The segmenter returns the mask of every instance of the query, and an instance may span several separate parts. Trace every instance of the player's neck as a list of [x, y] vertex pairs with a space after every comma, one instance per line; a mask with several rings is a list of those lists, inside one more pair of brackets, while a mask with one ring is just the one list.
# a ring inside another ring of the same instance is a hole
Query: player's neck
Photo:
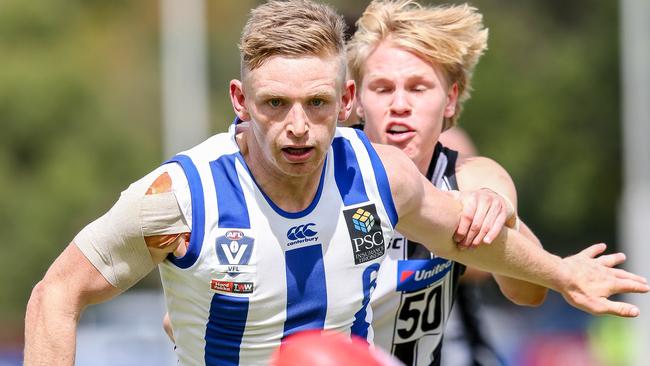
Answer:
[[427, 158], [422, 158], [418, 160], [413, 161], [417, 167], [419, 171], [422, 175], [426, 176], [427, 173], [431, 162], [431, 158]]
[[289, 212], [299, 212], [307, 208], [313, 201], [319, 187], [321, 176], [323, 173], [323, 162], [310, 174], [292, 176], [285, 174], [267, 162], [261, 154], [263, 153], [254, 146], [248, 146], [242, 154], [250, 172], [260, 188], [274, 204], [283, 210]]

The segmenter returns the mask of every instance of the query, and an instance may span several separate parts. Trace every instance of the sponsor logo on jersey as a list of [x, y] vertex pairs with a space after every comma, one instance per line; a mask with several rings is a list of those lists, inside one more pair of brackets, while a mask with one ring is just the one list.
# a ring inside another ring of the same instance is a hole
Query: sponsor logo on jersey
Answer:
[[438, 257], [431, 259], [398, 260], [397, 281], [397, 291], [410, 292], [420, 290], [442, 279], [450, 271], [453, 261]]
[[251, 257], [254, 245], [254, 239], [245, 235], [242, 231], [236, 230], [229, 230], [224, 235], [217, 238], [215, 247], [220, 266], [221, 265], [228, 265], [232, 270], [227, 272], [231, 275], [234, 276], [241, 272], [239, 267], [248, 265]]
[[238, 230], [231, 230], [227, 232], [226, 231], [225, 237], [230, 240], [234, 240], [236, 241], [242, 239], [244, 236], [243, 232], [242, 232]]
[[312, 227], [316, 225], [313, 223], [309, 223], [307, 224], [295, 226], [289, 229], [287, 233], [287, 238], [291, 240], [295, 240], [307, 238], [317, 235], [317, 232], [310, 229]]
[[402, 247], [406, 241], [406, 240], [403, 236], [399, 235], [396, 234], [390, 241], [389, 248], [392, 249], [397, 250], [401, 250]]
[[254, 282], [244, 282], [224, 281], [212, 279], [211, 282], [211, 289], [217, 291], [232, 293], [252, 293], [254, 288]]
[[287, 246], [294, 246], [300, 244], [311, 243], [316, 244], [318, 237], [318, 232], [313, 229], [316, 224], [314, 223], [308, 223], [291, 227], [287, 232], [287, 239], [290, 240], [287, 244]]
[[364, 206], [347, 210], [343, 212], [351, 239], [352, 248], [356, 265], [374, 260], [383, 256], [385, 252], [385, 245], [383, 232], [381, 228], [381, 223], [374, 204]]

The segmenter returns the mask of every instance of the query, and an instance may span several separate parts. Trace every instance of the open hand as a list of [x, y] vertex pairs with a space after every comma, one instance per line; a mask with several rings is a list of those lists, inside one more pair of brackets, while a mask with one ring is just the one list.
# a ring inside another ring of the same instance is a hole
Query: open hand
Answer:
[[606, 250], [606, 245], [601, 243], [593, 245], [572, 256], [562, 259], [566, 265], [569, 282], [562, 284], [560, 291], [566, 301], [575, 307], [595, 315], [610, 314], [625, 317], [635, 317], [639, 315], [639, 309], [634, 305], [623, 302], [608, 300], [610, 296], [617, 294], [632, 293], [644, 293], [650, 291], [647, 281], [644, 277], [613, 267], [624, 262], [626, 258], [623, 253], [618, 253], [606, 255], [600, 255]]

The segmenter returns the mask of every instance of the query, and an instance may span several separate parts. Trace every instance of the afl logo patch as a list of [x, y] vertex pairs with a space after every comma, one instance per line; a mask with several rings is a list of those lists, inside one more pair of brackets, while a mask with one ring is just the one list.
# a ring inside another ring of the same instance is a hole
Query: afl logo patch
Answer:
[[243, 231], [233, 230], [229, 230], [224, 235], [217, 238], [215, 245], [216, 253], [220, 264], [239, 265], [248, 265], [253, 251], [254, 239], [243, 234]]
[[225, 236], [227, 239], [236, 241], [242, 239], [244, 236], [243, 232], [236, 230], [231, 230], [227, 232], [226, 232]]

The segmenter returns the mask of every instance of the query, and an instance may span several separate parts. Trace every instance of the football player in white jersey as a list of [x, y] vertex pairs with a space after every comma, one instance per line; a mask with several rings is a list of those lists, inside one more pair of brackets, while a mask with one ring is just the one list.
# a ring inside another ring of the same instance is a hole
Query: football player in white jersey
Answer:
[[73, 365], [77, 321], [84, 307], [116, 296], [159, 265], [180, 365], [264, 365], [285, 336], [307, 329], [325, 329], [372, 339], [371, 310], [367, 304], [394, 228], [446, 258], [555, 289], [577, 307], [596, 313], [638, 316], [638, 307], [607, 299], [615, 293], [650, 291], [644, 278], [613, 267], [624, 260], [624, 254], [601, 255], [605, 245], [593, 246], [576, 255], [560, 259], [533, 245], [517, 232], [505, 228], [491, 243], [472, 250], [459, 250], [453, 238], [461, 218], [462, 204], [429, 184], [409, 158], [392, 146], [372, 145], [361, 132], [335, 126], [338, 121], [349, 117], [355, 90], [354, 82], [346, 81], [343, 19], [329, 7], [306, 0], [270, 1], [254, 9], [243, 31], [240, 45], [242, 64], [241, 79], [230, 82], [230, 97], [238, 120], [249, 121], [250, 126], [242, 135], [236, 135], [234, 126], [174, 158], [128, 188], [109, 212], [82, 230], [55, 261], [33, 290], [26, 311], [25, 365]]

